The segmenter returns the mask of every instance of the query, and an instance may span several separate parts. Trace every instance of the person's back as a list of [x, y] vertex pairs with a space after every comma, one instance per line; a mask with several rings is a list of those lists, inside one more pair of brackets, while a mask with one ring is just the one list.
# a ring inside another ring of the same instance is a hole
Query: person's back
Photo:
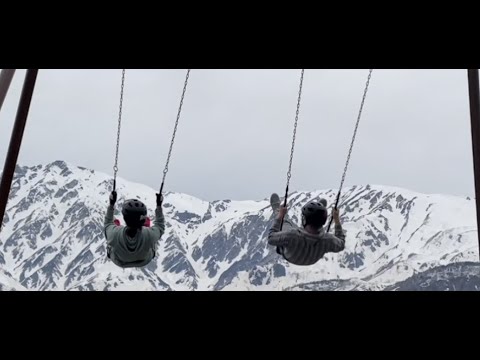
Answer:
[[144, 227], [146, 216], [146, 208], [144, 204], [137, 200], [127, 200], [122, 209], [122, 213], [127, 226], [117, 226], [113, 219], [114, 206], [116, 199], [116, 193], [112, 192], [110, 203], [105, 218], [105, 234], [107, 241], [107, 256], [117, 265], [124, 268], [131, 267], [141, 267], [146, 265], [155, 257], [156, 244], [163, 234], [165, 229], [165, 223], [161, 205], [163, 198], [157, 194], [157, 207], [155, 211], [156, 216], [152, 227], [148, 228]]
[[302, 229], [290, 230], [283, 232], [277, 232], [270, 236], [267, 242], [271, 245], [278, 246], [282, 248], [281, 252], [286, 260], [295, 265], [312, 265], [319, 261], [326, 253], [333, 252], [339, 252], [345, 249], [345, 237], [343, 232], [336, 232], [335, 236], [325, 232], [323, 228], [319, 234], [312, 234]]
[[[286, 207], [280, 207], [280, 202], [277, 194], [273, 194], [272, 208], [278, 213], [269, 232], [268, 240], [268, 244], [277, 247], [279, 253], [289, 262], [296, 265], [312, 265], [319, 261], [326, 253], [333, 252], [339, 252], [345, 249], [345, 235], [341, 226], [339, 218], [338, 210], [334, 210], [335, 230], [335, 235], [326, 233], [323, 227], [327, 219], [326, 201], [323, 199], [319, 202], [310, 202], [302, 208], [302, 222], [303, 228], [299, 228], [293, 225], [289, 220], [284, 218], [287, 210]], [[284, 220], [285, 230], [280, 232], [282, 217]]]

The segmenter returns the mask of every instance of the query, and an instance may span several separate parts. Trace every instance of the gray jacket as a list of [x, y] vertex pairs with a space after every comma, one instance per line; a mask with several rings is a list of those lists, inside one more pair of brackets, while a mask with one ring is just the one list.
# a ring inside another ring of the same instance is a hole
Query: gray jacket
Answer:
[[105, 234], [107, 241], [107, 253], [109, 258], [117, 265], [124, 268], [133, 267], [141, 267], [147, 265], [155, 256], [156, 245], [158, 241], [164, 233], [165, 229], [165, 222], [161, 206], [156, 208], [155, 212], [156, 216], [151, 228], [142, 227], [133, 238], [127, 235], [125, 226], [116, 226], [114, 223], [114, 207], [108, 206], [104, 224], [105, 228]]
[[303, 229], [298, 228], [285, 231], [280, 231], [281, 219], [275, 219], [269, 232], [268, 241], [269, 245], [277, 246], [280, 250], [286, 260], [296, 265], [310, 265], [314, 264], [323, 257], [326, 253], [333, 252], [339, 252], [345, 249], [345, 235], [342, 229], [341, 225], [335, 225], [335, 235], [325, 232], [323, 226], [320, 230], [319, 234], [311, 234]]

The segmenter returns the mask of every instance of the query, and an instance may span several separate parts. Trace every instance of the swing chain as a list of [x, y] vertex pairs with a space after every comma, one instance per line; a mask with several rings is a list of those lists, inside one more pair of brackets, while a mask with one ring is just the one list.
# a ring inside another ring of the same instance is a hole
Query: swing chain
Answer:
[[173, 147], [175, 139], [177, 129], [180, 117], [183, 104], [184, 98], [186, 92], [190, 71], [192, 69], [188, 69], [187, 72], [184, 85], [179, 107], [178, 111], [174, 128], [172, 137], [168, 154], [165, 167], [163, 171], [162, 185], [162, 189], [163, 189], [163, 185], [169, 168], [168, 168]]
[[[287, 180], [285, 194], [284, 202], [284, 206], [287, 205], [289, 186], [291, 175], [295, 143], [296, 139], [296, 134], [297, 128], [300, 109], [302, 91], [304, 74], [304, 69], [302, 69], [301, 73], [299, 89], [298, 96], [295, 121], [293, 133], [292, 144], [289, 162], [289, 166], [287, 174]], [[282, 218], [280, 226], [280, 232], [283, 227], [284, 219]]]
[[119, 111], [118, 120], [117, 139], [116, 146], [115, 162], [113, 167], [114, 173], [114, 183], [113, 190], [115, 190], [116, 186], [116, 178], [118, 170], [118, 162], [119, 150], [120, 138], [121, 124], [122, 114], [123, 96], [124, 92], [125, 74], [125, 70], [127, 69], [123, 69], [122, 72], [121, 90], [120, 97]]
[[[349, 163], [353, 148], [362, 113], [365, 101], [368, 91], [370, 81], [373, 69], [369, 69], [369, 73], [361, 102], [359, 111], [350, 146], [346, 162], [342, 176], [341, 181], [337, 195], [336, 201], [333, 209], [337, 209], [340, 198], [341, 193], [344, 183]], [[329, 232], [333, 218], [331, 217], [327, 228], [327, 232]]]
[[294, 126], [292, 142], [291, 151], [290, 155], [289, 166], [287, 174], [287, 184], [286, 188], [288, 189], [290, 180], [291, 178], [291, 172], [293, 160], [294, 150], [296, 138], [297, 127], [300, 109], [302, 91], [304, 74], [304, 69], [302, 69], [301, 74], [299, 89], [297, 104], [295, 121]]
[[369, 86], [370, 81], [373, 69], [370, 69], [365, 88], [358, 115], [357, 120], [355, 127], [349, 150], [341, 181], [339, 189], [339, 193], [340, 193], [344, 183], [347, 171], [354, 144], [362, 113]]

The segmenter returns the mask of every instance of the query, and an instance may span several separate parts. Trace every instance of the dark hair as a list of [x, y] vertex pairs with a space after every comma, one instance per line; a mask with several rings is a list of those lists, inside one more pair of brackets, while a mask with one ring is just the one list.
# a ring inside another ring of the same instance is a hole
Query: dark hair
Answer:
[[133, 237], [135, 236], [137, 232], [141, 229], [145, 222], [147, 211], [146, 206], [140, 201], [136, 199], [130, 199], [125, 201], [122, 208], [122, 212], [125, 223], [127, 227], [126, 232], [128, 236]]
[[123, 217], [126, 225], [127, 227], [137, 229], [141, 228], [144, 224], [145, 222], [145, 218], [144, 216], [132, 215], [124, 215]]

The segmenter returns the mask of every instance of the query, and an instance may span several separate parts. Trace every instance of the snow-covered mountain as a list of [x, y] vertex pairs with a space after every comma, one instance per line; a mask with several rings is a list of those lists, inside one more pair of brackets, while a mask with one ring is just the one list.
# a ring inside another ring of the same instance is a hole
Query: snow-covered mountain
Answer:
[[[17, 166], [0, 241], [0, 290], [295, 290], [347, 290], [351, 289], [366, 290], [398, 289], [400, 283], [427, 270], [431, 272], [453, 263], [479, 262], [474, 200], [446, 195], [426, 195], [394, 187], [365, 185], [345, 189], [341, 201], [341, 217], [347, 236], [345, 252], [330, 254], [313, 266], [303, 267], [288, 264], [266, 245], [266, 235], [272, 220], [272, 211], [267, 198], [257, 201], [240, 201], [222, 200], [209, 202], [181, 193], [165, 193], [164, 210], [167, 223], [166, 232], [160, 241], [156, 258], [146, 268], [122, 270], [106, 259], [103, 221], [112, 181], [111, 176], [57, 161], [50, 164], [31, 167]], [[152, 218], [155, 204], [155, 190], [143, 185], [117, 179], [117, 188], [119, 195], [116, 214], [120, 219], [119, 207], [126, 198], [137, 198], [146, 203]], [[292, 193], [289, 200], [289, 215], [299, 224], [300, 209], [309, 199], [324, 197], [331, 203], [336, 195], [334, 189]], [[469, 274], [479, 267], [468, 267]]]
[[400, 282], [385, 289], [386, 290], [409, 291], [480, 291], [480, 263], [466, 262], [459, 262], [437, 267], [415, 275], [404, 281]]

